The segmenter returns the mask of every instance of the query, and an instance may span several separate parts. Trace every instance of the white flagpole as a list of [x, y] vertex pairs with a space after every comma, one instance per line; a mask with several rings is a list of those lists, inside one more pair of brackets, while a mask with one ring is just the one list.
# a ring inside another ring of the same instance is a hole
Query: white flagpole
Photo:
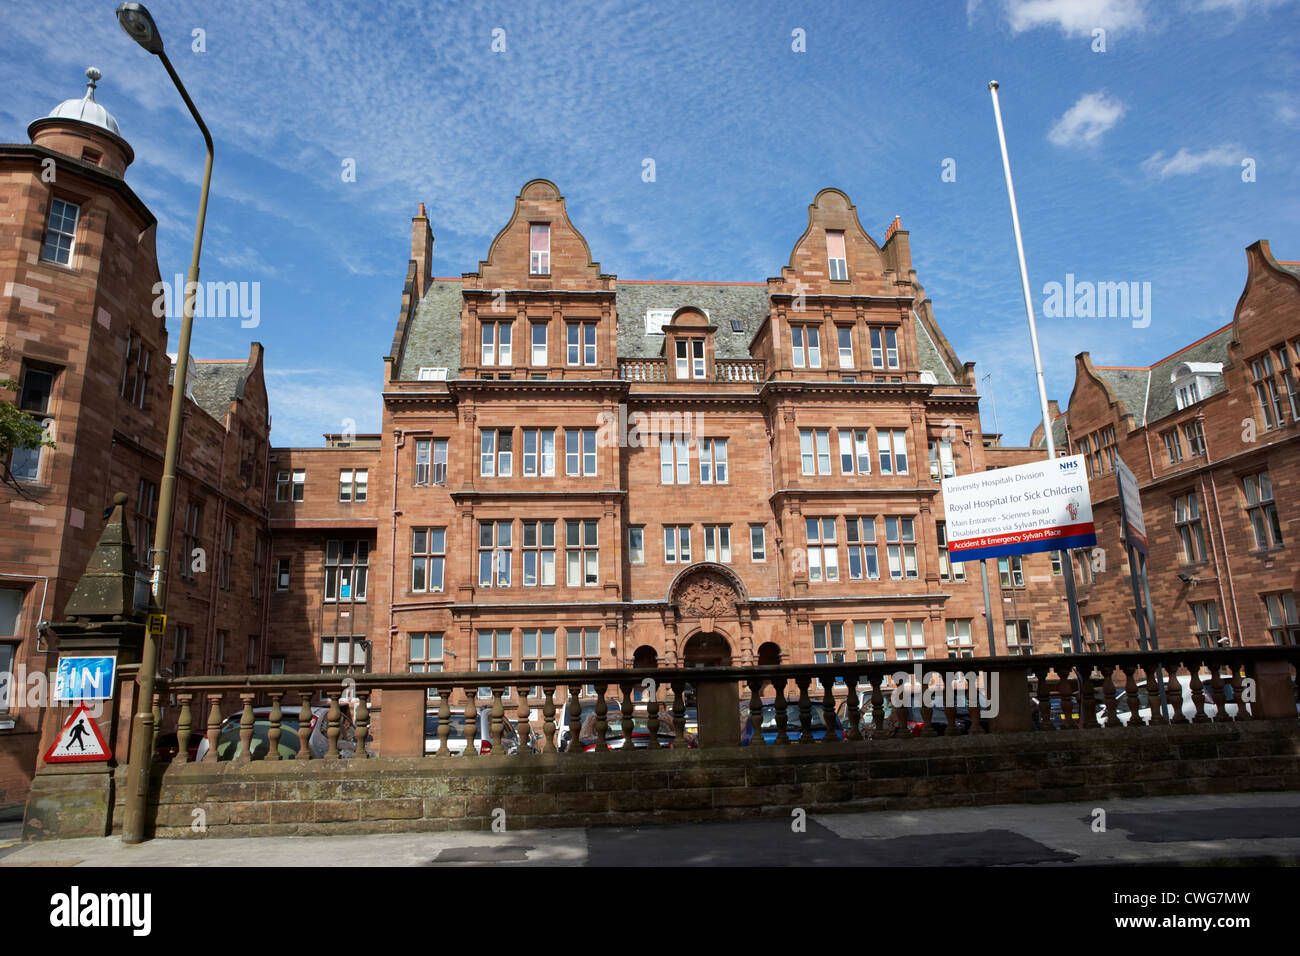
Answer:
[[[991, 94], [1008, 194], [1015, 241], [1022, 284], [1022, 289], [1029, 328], [1044, 432], [1049, 460], [1057, 457], [1036, 329], [1035, 314], [1028, 275], [1009, 159], [998, 96], [998, 81], [990, 81], [988, 85]], [[1072, 554], [1062, 551], [1062, 562], [1066, 583], [1072, 637], [1075, 653], [1082, 653], [1082, 636], [1074, 584]]]

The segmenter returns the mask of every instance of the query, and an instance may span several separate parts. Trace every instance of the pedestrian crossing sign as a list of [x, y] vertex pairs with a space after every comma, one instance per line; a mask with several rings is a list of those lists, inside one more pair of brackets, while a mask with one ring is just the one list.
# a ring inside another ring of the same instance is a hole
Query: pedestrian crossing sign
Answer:
[[84, 703], [78, 706], [61, 730], [53, 745], [45, 753], [44, 760], [48, 763], [106, 761], [112, 755], [88, 706]]

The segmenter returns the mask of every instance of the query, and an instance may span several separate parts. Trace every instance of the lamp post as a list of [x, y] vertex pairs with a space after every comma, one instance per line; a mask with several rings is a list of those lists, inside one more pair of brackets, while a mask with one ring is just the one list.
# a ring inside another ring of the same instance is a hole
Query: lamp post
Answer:
[[[188, 365], [201, 249], [213, 160], [213, 143], [210, 133], [167, 56], [161, 36], [148, 10], [140, 3], [126, 2], [117, 7], [116, 15], [124, 31], [151, 54], [158, 56], [200, 129], [206, 145], [206, 160], [191, 260], [185, 290], [179, 346], [174, 375], [163, 473], [160, 489], [158, 518], [152, 553], [152, 599], [158, 610], [165, 608], [170, 539], [172, 535], [177, 463], [179, 454]], [[144, 840], [144, 818], [152, 757], [154, 684], [157, 661], [157, 641], [146, 629], [140, 664], [138, 690], [129, 759], [129, 773], [122, 842], [132, 844]]]

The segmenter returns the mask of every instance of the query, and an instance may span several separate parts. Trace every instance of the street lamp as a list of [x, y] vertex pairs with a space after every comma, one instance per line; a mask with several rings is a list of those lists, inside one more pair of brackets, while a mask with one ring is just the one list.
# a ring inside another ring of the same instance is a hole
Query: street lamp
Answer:
[[[158, 56], [200, 129], [206, 145], [206, 160], [192, 254], [185, 292], [179, 344], [174, 376], [163, 474], [160, 489], [158, 518], [152, 552], [152, 599], [159, 612], [165, 607], [170, 539], [172, 535], [176, 476], [193, 320], [194, 300], [197, 290], [200, 257], [213, 160], [213, 142], [209, 132], [165, 52], [162, 38], [149, 11], [140, 3], [126, 2], [117, 7], [117, 17], [124, 31], [150, 54]], [[158, 644], [147, 628], [143, 643], [129, 763], [129, 775], [122, 841], [131, 845], [144, 840], [144, 818], [152, 756], [154, 687]]]

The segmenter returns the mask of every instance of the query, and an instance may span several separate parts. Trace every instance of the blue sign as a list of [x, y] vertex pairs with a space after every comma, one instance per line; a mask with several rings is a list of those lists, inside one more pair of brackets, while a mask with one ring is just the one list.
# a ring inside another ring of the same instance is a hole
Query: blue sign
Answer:
[[54, 696], [56, 700], [109, 700], [113, 695], [115, 656], [93, 657], [61, 657], [58, 662]]

